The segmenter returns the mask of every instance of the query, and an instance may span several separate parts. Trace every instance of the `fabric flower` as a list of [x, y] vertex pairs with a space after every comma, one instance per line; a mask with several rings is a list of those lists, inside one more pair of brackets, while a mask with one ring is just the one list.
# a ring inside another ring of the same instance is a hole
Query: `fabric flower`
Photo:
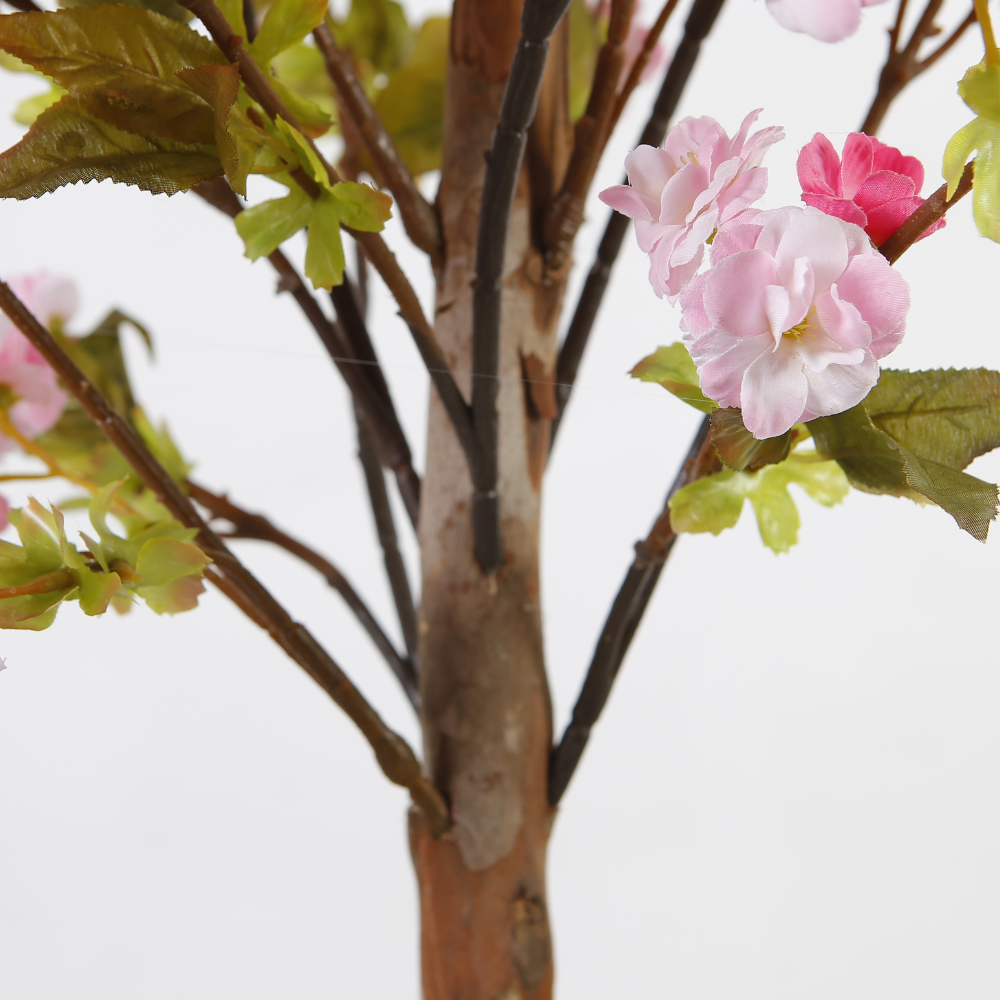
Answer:
[[860, 22], [861, 8], [885, 2], [885, 0], [767, 0], [768, 9], [782, 26], [792, 31], [805, 33], [824, 42], [837, 42], [849, 37], [857, 30]]
[[600, 199], [617, 211], [634, 219], [638, 244], [650, 257], [650, 281], [657, 294], [674, 300], [699, 269], [706, 241], [718, 227], [750, 206], [766, 192], [767, 170], [759, 166], [768, 147], [785, 136], [781, 127], [768, 127], [746, 137], [759, 112], [759, 108], [745, 117], [737, 135], [732, 140], [718, 122], [709, 117], [683, 119], [667, 135], [662, 148], [641, 145], [625, 158], [629, 184], [611, 187], [600, 193]]
[[[649, 33], [649, 29], [636, 23], [636, 17], [638, 13], [639, 4], [637, 4], [631, 25], [623, 46], [624, 52], [624, 62], [618, 84], [619, 88], [623, 86], [641, 52]], [[666, 51], [661, 41], [657, 41], [650, 53], [647, 62], [640, 75], [639, 83], [647, 83], [652, 79], [666, 62]]]
[[[26, 436], [33, 437], [51, 428], [58, 421], [68, 398], [58, 386], [55, 374], [38, 352], [5, 315], [0, 315], [0, 385], [7, 387], [18, 397], [9, 410], [11, 421]], [[77, 308], [77, 296], [74, 286], [68, 280], [41, 273], [36, 275], [11, 277], [9, 285], [42, 324], [48, 327], [55, 321], [66, 321]], [[0, 435], [0, 454], [17, 446], [13, 441]]]
[[[882, 244], [925, 199], [918, 196], [924, 180], [924, 168], [919, 160], [862, 133], [849, 134], [844, 146], [842, 162], [827, 137], [818, 132], [800, 152], [797, 163], [798, 177], [803, 190], [802, 199], [808, 205], [864, 228], [875, 245]], [[922, 239], [944, 226], [946, 220], [942, 218], [919, 238]]]
[[902, 339], [910, 300], [907, 283], [873, 247], [861, 228], [811, 208], [788, 207], [769, 211], [750, 211], [721, 229], [712, 244], [711, 268], [692, 282], [681, 297], [683, 338], [697, 367], [702, 391], [722, 406], [742, 409], [744, 425], [759, 439], [781, 435], [797, 422], [844, 411], [861, 401], [880, 378], [878, 360], [891, 352]]

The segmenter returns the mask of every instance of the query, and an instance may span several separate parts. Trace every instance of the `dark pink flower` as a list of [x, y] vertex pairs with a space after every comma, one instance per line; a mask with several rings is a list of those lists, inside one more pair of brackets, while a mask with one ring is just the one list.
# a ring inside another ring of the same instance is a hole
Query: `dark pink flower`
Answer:
[[[919, 194], [924, 178], [924, 168], [917, 158], [903, 155], [899, 150], [863, 133], [851, 133], [845, 142], [842, 161], [825, 135], [818, 132], [800, 152], [797, 163], [798, 178], [802, 187], [802, 201], [828, 214], [861, 226], [876, 246], [885, 241], [924, 200]], [[945, 225], [943, 217], [921, 239]]]

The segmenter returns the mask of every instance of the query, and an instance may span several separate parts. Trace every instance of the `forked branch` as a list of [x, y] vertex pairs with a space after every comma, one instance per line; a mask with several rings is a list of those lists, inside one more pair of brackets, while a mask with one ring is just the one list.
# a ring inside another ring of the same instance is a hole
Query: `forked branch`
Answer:
[[445, 831], [450, 823], [447, 807], [439, 792], [422, 773], [421, 765], [406, 742], [386, 726], [382, 719], [305, 627], [295, 621], [254, 576], [238, 560], [199, 515], [193, 504], [151, 453], [132, 426], [108, 402], [5, 283], [0, 280], [0, 307], [54, 370], [65, 388], [76, 398], [112, 444], [119, 450], [145, 485], [179, 522], [198, 531], [197, 543], [215, 563], [205, 574], [228, 596], [331, 696], [354, 722], [371, 745], [381, 768], [390, 781], [408, 788], [415, 803], [438, 834]]
[[889, 49], [884, 66], [880, 74], [877, 92], [860, 130], [869, 135], [875, 134], [892, 102], [909, 82], [928, 69], [956, 43], [962, 35], [977, 20], [974, 8], [944, 42], [923, 60], [919, 59], [919, 51], [925, 41], [940, 32], [934, 23], [944, 0], [930, 0], [917, 23], [909, 40], [903, 47], [899, 47], [903, 19], [908, 5], [906, 0], [900, 0], [896, 19], [889, 33]]
[[[244, 45], [241, 37], [234, 33], [214, 0], [178, 0], [180, 4], [197, 16], [226, 57], [239, 66], [242, 81], [249, 95], [257, 102], [272, 121], [279, 117], [301, 132], [298, 121], [277, 95], [264, 74]], [[415, 291], [396, 260], [395, 256], [378, 233], [361, 232], [345, 227], [362, 248], [367, 258], [382, 278], [398, 306], [402, 317], [415, 336], [431, 347], [447, 377], [454, 381], [442, 351], [437, 344], [433, 329], [425, 316]], [[319, 189], [313, 180], [300, 168], [291, 175], [312, 198], [318, 197]], [[324, 168], [331, 182], [341, 181], [336, 169], [324, 158], [311, 139], [305, 138]]]
[[220, 537], [240, 539], [254, 539], [267, 542], [285, 550], [318, 571], [332, 588], [338, 592], [366, 631], [401, 684], [413, 707], [419, 710], [419, 698], [414, 667], [410, 660], [400, 655], [371, 612], [349, 582], [334, 564], [317, 552], [279, 529], [265, 516], [247, 511], [230, 501], [227, 495], [219, 495], [189, 480], [186, 484], [190, 496], [211, 513], [213, 519], [225, 519], [233, 525], [234, 531], [224, 533]]

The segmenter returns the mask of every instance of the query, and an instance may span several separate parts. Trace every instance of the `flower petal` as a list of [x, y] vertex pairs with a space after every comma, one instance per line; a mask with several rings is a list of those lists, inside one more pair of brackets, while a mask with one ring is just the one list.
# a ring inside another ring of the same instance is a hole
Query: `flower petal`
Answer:
[[879, 365], [869, 352], [865, 352], [863, 360], [856, 364], [831, 364], [820, 372], [811, 371], [807, 366], [804, 373], [808, 386], [808, 392], [803, 419], [836, 414], [856, 405], [864, 399], [879, 379]]
[[874, 152], [871, 138], [863, 133], [851, 133], [846, 139], [842, 155], [841, 178], [841, 195], [852, 200], [862, 183], [873, 173], [873, 160]]
[[796, 165], [799, 182], [804, 193], [828, 195], [835, 197], [840, 195], [840, 159], [833, 145], [824, 134], [816, 132], [809, 143], [804, 146], [799, 154]]
[[699, 380], [702, 391], [725, 407], [739, 407], [741, 403], [741, 392], [746, 370], [761, 357], [770, 355], [773, 349], [773, 340], [769, 334], [764, 334], [755, 337], [739, 340], [730, 349], [698, 367]]
[[617, 185], [600, 192], [599, 196], [600, 200], [616, 211], [631, 218], [653, 221], [658, 219], [659, 204], [646, 199], [634, 188], [626, 185]]
[[782, 434], [800, 419], [807, 399], [808, 384], [801, 359], [793, 349], [783, 348], [761, 355], [747, 369], [743, 378], [740, 397], [744, 424], [756, 438], [763, 439]]
[[768, 322], [765, 307], [765, 288], [776, 283], [775, 263], [771, 257], [762, 251], [754, 249], [727, 256], [709, 271], [704, 287], [704, 308], [713, 325], [741, 337], [753, 337], [768, 331]]

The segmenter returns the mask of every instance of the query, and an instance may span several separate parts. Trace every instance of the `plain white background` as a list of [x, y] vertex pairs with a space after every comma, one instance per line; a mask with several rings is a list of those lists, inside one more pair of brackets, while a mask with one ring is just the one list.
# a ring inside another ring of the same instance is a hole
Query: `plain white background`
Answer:
[[[550, 902], [561, 1000], [617, 997], [740, 1000], [988, 1000], [998, 994], [997, 538], [979, 545], [938, 509], [856, 493], [830, 511], [800, 496], [801, 544], [781, 558], [763, 548], [750, 514], [725, 535], [685, 537], [677, 547], [559, 815], [551, 847]], [[47, 633], [3, 633], [0, 681], [0, 996], [14, 1000], [417, 998], [417, 900], [405, 842], [406, 794], [382, 778], [366, 745], [322, 692], [218, 593], [209, 592], [196, 612], [169, 619], [144, 610], [92, 620], [68, 605]], [[202, 480], [313, 543], [341, 566], [396, 635], [357, 464], [348, 401], [339, 378], [289, 297], [277, 297], [268, 265], [246, 261], [231, 223], [191, 196], [158, 197], [102, 183], [0, 208], [0, 275], [45, 268], [74, 277], [82, 292], [79, 332], [116, 305], [148, 324], [156, 340], [155, 362], [126, 334], [138, 391], [155, 419], [165, 419]], [[614, 275], [545, 486], [544, 607], [556, 726], [564, 726], [604, 615], [631, 557], [631, 545], [647, 531], [699, 416], [658, 388], [633, 383], [624, 373], [643, 355], [678, 338], [676, 310], [653, 296], [631, 235]], [[713, 115], [732, 131], [752, 107], [789, 134], [767, 157], [772, 181], [764, 206], [796, 203], [795, 154], [816, 130], [840, 143], [862, 120], [881, 64], [892, 4], [866, 10], [860, 32], [838, 47], [782, 31], [759, 0], [730, 0], [689, 85], [679, 113]], [[914, 294], [908, 337], [889, 363], [895, 367], [1000, 366], [996, 321], [998, 247], [976, 236], [968, 201], [950, 215], [947, 229], [909, 251], [899, 264]], [[339, 600], [312, 572], [255, 542], [238, 551], [297, 616], [311, 626], [394, 727], [418, 746], [417, 726], [393, 679]], [[943, 144], [970, 117], [953, 86], [983, 52], [974, 32], [895, 102], [880, 135], [927, 165], [926, 193], [938, 186]], [[406, 331], [378, 284], [371, 326], [420, 465], [428, 385]], [[655, 91], [640, 91], [603, 162], [597, 188], [616, 182]], [[4, 148], [19, 137], [8, 111], [38, 84], [4, 74], [1, 129]], [[429, 271], [394, 222], [386, 233], [430, 303]], [[607, 214], [594, 200], [576, 254], [584, 272]], [[988, 455], [970, 470], [995, 482], [1000, 462]], [[942, 22], [957, 23], [967, 6], [948, 0]], [[69, 491], [43, 483], [35, 494], [58, 501]], [[400, 517], [415, 579], [417, 555]]]

